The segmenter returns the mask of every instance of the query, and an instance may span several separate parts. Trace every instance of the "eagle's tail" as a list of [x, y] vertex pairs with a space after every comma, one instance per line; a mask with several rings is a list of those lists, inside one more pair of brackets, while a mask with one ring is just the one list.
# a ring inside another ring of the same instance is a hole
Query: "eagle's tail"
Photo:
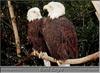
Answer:
[[51, 66], [50, 61], [44, 60], [43, 59], [44, 63], [44, 66], [49, 66], [47, 67]]

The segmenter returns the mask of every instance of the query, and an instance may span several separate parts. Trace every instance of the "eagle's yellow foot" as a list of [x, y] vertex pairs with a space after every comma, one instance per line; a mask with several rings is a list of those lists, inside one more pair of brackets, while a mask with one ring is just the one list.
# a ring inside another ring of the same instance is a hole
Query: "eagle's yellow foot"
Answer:
[[39, 58], [42, 58], [40, 57], [44, 58], [43, 57], [48, 56], [46, 52], [40, 52], [39, 54]]
[[59, 60], [57, 60], [58, 67], [59, 66], [61, 65], [61, 61]]
[[39, 58], [41, 58], [42, 52], [39, 53]]

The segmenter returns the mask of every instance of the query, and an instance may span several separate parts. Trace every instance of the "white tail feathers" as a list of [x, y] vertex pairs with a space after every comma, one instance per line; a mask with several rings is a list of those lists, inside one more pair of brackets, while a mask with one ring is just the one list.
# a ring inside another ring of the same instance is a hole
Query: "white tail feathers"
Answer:
[[49, 67], [50, 65], [51, 67], [50, 61], [44, 60], [42, 61], [44, 61], [44, 65]]

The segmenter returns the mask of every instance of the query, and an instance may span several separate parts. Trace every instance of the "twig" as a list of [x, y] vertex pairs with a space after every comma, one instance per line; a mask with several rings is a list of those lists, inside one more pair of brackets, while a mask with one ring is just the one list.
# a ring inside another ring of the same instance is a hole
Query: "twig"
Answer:
[[6, 1], [8, 2], [8, 6], [10, 14], [12, 24], [13, 28], [14, 36], [15, 37], [16, 49], [16, 50], [18, 57], [21, 51], [20, 46], [20, 39], [18, 33], [17, 27], [16, 24], [17, 26], [15, 17], [13, 7], [11, 4], [11, 1], [10, 0]]

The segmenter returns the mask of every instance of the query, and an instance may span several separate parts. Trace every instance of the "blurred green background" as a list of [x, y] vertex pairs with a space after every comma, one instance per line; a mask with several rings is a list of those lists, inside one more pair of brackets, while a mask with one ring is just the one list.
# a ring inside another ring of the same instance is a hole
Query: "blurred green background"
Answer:
[[[66, 15], [65, 15], [68, 19], [72, 21], [76, 28], [77, 33], [78, 37], [78, 41], [79, 45], [78, 44], [79, 50], [79, 58], [97, 52], [99, 49], [99, 22], [95, 14], [95, 9], [92, 4], [90, 0], [72, 0], [13, 0], [12, 3], [16, 17], [18, 30], [21, 42], [21, 46], [25, 45], [24, 46], [24, 49], [23, 53], [25, 53], [22, 58], [26, 56], [28, 52], [30, 46], [26, 46], [27, 44], [27, 24], [28, 22], [26, 18], [27, 13], [28, 9], [32, 8], [33, 7], [38, 7], [42, 10], [41, 11], [42, 16], [47, 16], [47, 13], [43, 12], [42, 8], [43, 8], [44, 5], [51, 1], [55, 1], [63, 3], [66, 9]], [[1, 19], [0, 22], [0, 29], [1, 47], [1, 65], [4, 66], [12, 66], [16, 64], [20, 58], [19, 59], [16, 55], [15, 47], [14, 36], [11, 23], [8, 7], [7, 2], [6, 0], [1, 0], [0, 15]], [[40, 66], [44, 64], [40, 61], [38, 61], [38, 58], [34, 57], [33, 58], [23, 64], [23, 65], [36, 66]], [[99, 60], [94, 61], [88, 62], [84, 64], [80, 64], [77, 66], [98, 66], [99, 64]]]

